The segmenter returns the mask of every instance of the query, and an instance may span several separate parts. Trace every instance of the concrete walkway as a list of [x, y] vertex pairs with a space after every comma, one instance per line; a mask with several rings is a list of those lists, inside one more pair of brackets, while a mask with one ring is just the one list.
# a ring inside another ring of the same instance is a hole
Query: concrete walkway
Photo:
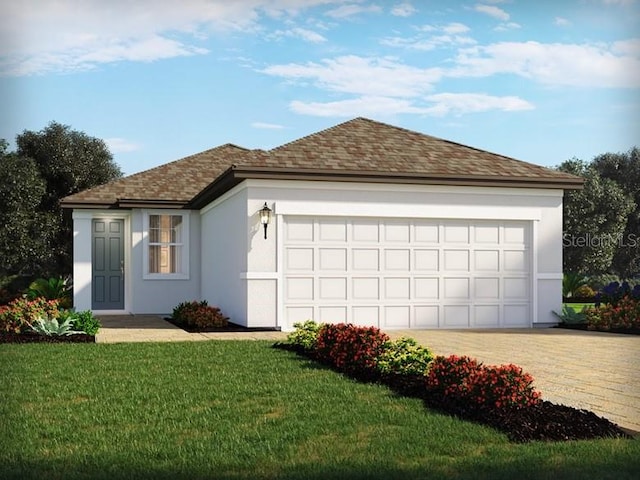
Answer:
[[[578, 331], [559, 329], [511, 330], [397, 330], [388, 332], [393, 339], [402, 336], [414, 338], [437, 354], [444, 355], [454, 354], [471, 356], [487, 364], [502, 364], [515, 363], [534, 376], [536, 388], [542, 392], [543, 398], [552, 402], [589, 410], [626, 428], [640, 432], [640, 336]], [[188, 333], [154, 315], [136, 315], [132, 316], [105, 316], [100, 318], [103, 327], [97, 337], [97, 343], [192, 341], [219, 339], [270, 340], [283, 340], [287, 334], [282, 332], [252, 332]]]

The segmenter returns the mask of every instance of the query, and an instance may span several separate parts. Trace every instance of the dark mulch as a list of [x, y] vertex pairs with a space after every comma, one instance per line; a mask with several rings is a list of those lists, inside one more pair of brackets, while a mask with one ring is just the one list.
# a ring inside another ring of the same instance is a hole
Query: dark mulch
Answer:
[[226, 326], [216, 327], [198, 328], [176, 320], [171, 317], [165, 317], [164, 320], [190, 333], [204, 333], [227, 332], [241, 332], [264, 331], [276, 331], [281, 330], [278, 328], [267, 328], [259, 327], [249, 328], [229, 322]]
[[48, 336], [30, 332], [24, 333], [0, 332], [0, 343], [18, 343], [22, 344], [27, 343], [95, 343], [95, 336], [86, 334], [77, 334], [66, 336]]
[[[511, 441], [522, 443], [532, 441], [559, 441], [580, 440], [617, 437], [622, 438], [633, 438], [630, 432], [625, 431], [612, 422], [589, 411], [545, 401], [536, 406], [525, 408], [497, 409], [492, 410], [473, 408], [461, 402], [457, 403], [429, 395], [423, 375], [395, 375], [378, 376], [375, 380], [387, 386], [398, 395], [422, 399], [426, 407], [466, 420], [489, 426], [505, 433]], [[303, 356], [311, 357], [306, 351], [289, 344], [277, 342], [273, 347], [296, 352]], [[355, 376], [355, 379], [373, 381], [372, 375]]]
[[561, 323], [556, 326], [556, 328], [560, 328], [576, 330], [584, 331], [597, 332], [612, 333], [623, 334], [640, 335], [640, 328], [612, 328], [608, 330], [602, 329], [591, 329], [585, 324], [573, 324]]

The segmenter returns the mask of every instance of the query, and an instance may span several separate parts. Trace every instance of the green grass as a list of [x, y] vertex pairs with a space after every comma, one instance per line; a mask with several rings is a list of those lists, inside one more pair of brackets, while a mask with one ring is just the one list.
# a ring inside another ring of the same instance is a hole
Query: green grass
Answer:
[[58, 344], [0, 345], [0, 466], [0, 478], [93, 479], [142, 478], [167, 479], [339, 479], [437, 479], [470, 478], [480, 479], [637, 478], [640, 474], [640, 441], [616, 439], [560, 443], [512, 444], [505, 436], [490, 429], [426, 410], [419, 400], [396, 397], [386, 387], [357, 383], [289, 352], [271, 349], [268, 342], [211, 341], [207, 342], [151, 344]]

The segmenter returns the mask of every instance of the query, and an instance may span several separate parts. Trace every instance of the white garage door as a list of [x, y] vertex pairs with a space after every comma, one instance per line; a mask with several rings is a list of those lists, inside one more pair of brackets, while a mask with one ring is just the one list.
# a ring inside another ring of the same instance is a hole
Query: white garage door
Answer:
[[531, 327], [531, 257], [530, 224], [525, 221], [479, 221], [413, 220], [286, 216], [284, 220], [284, 311], [286, 326], [309, 319], [329, 323], [345, 322], [389, 328]]

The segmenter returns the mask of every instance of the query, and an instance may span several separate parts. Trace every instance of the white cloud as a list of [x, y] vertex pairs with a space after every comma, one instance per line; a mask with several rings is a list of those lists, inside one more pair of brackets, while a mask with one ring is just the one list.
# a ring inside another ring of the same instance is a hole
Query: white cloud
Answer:
[[125, 139], [117, 137], [103, 139], [109, 149], [111, 153], [124, 153], [136, 151], [141, 149], [141, 146], [135, 143]]
[[603, 0], [604, 5], [610, 5], [629, 6], [638, 3], [637, 0]]
[[[416, 50], [426, 51], [433, 50], [438, 47], [453, 45], [457, 46], [472, 45], [477, 42], [472, 38], [461, 34], [467, 32], [471, 29], [465, 25], [460, 23], [452, 23], [444, 26], [439, 26], [425, 25], [419, 28], [419, 34], [411, 37], [387, 37], [382, 39], [380, 43], [387, 46], [405, 48]], [[428, 33], [432, 35], [424, 35]]]
[[332, 9], [326, 12], [326, 15], [335, 18], [345, 18], [357, 15], [363, 13], [379, 13], [383, 10], [379, 6], [375, 5], [371, 5], [367, 6], [351, 3], [353, 4], [342, 5], [334, 9]]
[[554, 20], [554, 24], [557, 26], [563, 27], [571, 25], [571, 23], [568, 19], [561, 17], [555, 17]]
[[[81, 2], [74, 0], [61, 0], [44, 2], [40, 0], [22, 0], [18, 2], [0, 2], [0, 75], [23, 75], [91, 69], [102, 63], [122, 61], [151, 61], [173, 57], [206, 54], [208, 49], [203, 48], [201, 42], [214, 32], [259, 32], [261, 17], [293, 16], [305, 9], [320, 5], [340, 4], [344, 0], [247, 0], [231, 2], [227, 0], [187, 0], [180, 2], [158, 2], [154, 0], [137, 0], [133, 2], [126, 0], [85, 0]], [[319, 35], [301, 29], [296, 35], [308, 41], [320, 41]]]
[[401, 114], [417, 114], [438, 117], [446, 116], [450, 114], [459, 116], [464, 114], [485, 112], [493, 110], [512, 111], [529, 110], [535, 108], [532, 104], [517, 97], [508, 96], [498, 97], [482, 94], [458, 93], [442, 93], [415, 100], [391, 98], [383, 96], [364, 96], [352, 99], [329, 102], [308, 102], [294, 101], [290, 103], [290, 109], [294, 112], [300, 114], [325, 117], [386, 116]]
[[417, 9], [411, 4], [406, 2], [395, 5], [391, 10], [391, 14], [395, 16], [404, 17], [408, 17], [416, 13], [417, 13]]
[[426, 97], [426, 100], [434, 103], [435, 105], [429, 109], [431, 114], [438, 115], [454, 114], [459, 115], [470, 113], [475, 113], [484, 112], [492, 110], [509, 111], [515, 111], [530, 110], [535, 108], [532, 104], [518, 97], [510, 96], [506, 96], [498, 97], [485, 94], [467, 93], [441, 93]]
[[617, 42], [611, 46], [583, 44], [545, 44], [531, 41], [523, 43], [509, 42], [499, 43], [486, 46], [478, 46], [461, 50], [456, 60], [458, 66], [450, 71], [448, 75], [466, 77], [486, 77], [504, 73], [518, 75], [544, 84], [578, 86], [635, 88], [640, 87], [640, 40], [634, 39], [623, 42]]
[[521, 28], [521, 25], [517, 23], [513, 22], [504, 22], [506, 23], [501, 23], [496, 27], [493, 29], [496, 31], [505, 31], [517, 29]]
[[251, 123], [252, 128], [263, 129], [284, 129], [285, 127], [281, 125], [277, 124], [261, 122], [255, 122]]
[[338, 57], [333, 59], [324, 59], [321, 63], [310, 62], [303, 64], [294, 64], [275, 65], [265, 68], [263, 72], [270, 75], [277, 76], [293, 81], [311, 81], [318, 87], [329, 91], [370, 96], [399, 97], [412, 97], [430, 90], [433, 84], [441, 79], [442, 71], [438, 68], [431, 68], [423, 69], [411, 66], [387, 58], [368, 58], [351, 55]]
[[282, 37], [292, 37], [299, 38], [305, 41], [312, 43], [320, 43], [325, 42], [328, 40], [323, 36], [314, 31], [302, 28], [293, 28], [289, 30], [277, 30], [272, 34], [267, 37], [270, 38], [274, 38], [278, 39]]
[[492, 6], [491, 5], [477, 4], [474, 8], [475, 11], [486, 14], [490, 16], [498, 19], [505, 22], [510, 19], [510, 15], [505, 11], [498, 7]]

